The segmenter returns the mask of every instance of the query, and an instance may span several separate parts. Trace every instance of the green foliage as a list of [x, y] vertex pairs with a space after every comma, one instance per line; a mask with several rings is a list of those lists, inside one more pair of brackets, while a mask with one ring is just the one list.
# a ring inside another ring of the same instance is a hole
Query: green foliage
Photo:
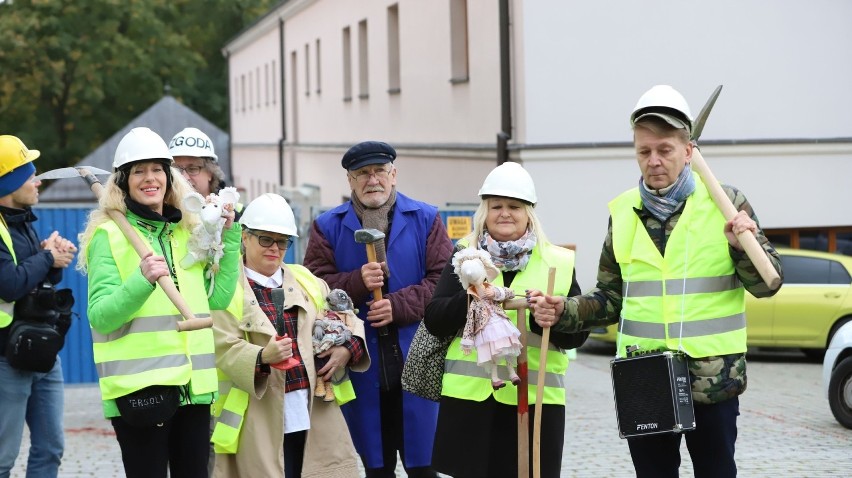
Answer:
[[169, 85], [174, 96], [222, 128], [228, 128], [227, 77], [226, 63], [220, 51], [224, 44], [270, 7], [271, 0], [15, 0], [12, 4], [0, 3], [0, 134], [17, 134], [29, 147], [43, 151], [38, 167], [42, 170], [73, 164], [162, 97], [165, 85]]

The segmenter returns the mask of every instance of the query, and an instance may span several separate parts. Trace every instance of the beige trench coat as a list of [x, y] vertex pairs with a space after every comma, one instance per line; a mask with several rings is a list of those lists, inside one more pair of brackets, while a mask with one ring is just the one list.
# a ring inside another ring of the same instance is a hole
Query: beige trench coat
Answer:
[[[240, 436], [238, 454], [216, 454], [213, 476], [223, 478], [284, 476], [283, 440], [285, 372], [273, 368], [267, 377], [255, 376], [255, 366], [258, 353], [277, 332], [258, 304], [245, 275], [240, 274], [244, 292], [244, 316], [237, 322], [230, 313], [214, 314], [214, 331], [216, 347], [216, 365], [232, 379], [233, 385], [249, 393], [250, 399]], [[298, 337], [296, 342], [310, 378], [310, 428], [307, 433], [302, 477], [358, 477], [358, 459], [345, 421], [338, 404], [311, 397], [316, 381], [312, 343], [312, 333], [315, 319], [323, 316], [284, 264], [283, 288], [285, 292], [285, 308], [298, 307]], [[364, 346], [364, 357], [353, 369], [361, 372], [370, 366], [370, 359]], [[352, 334], [364, 340], [364, 322], [358, 319]], [[318, 278], [324, 298], [330, 289], [324, 281]], [[224, 392], [228, 384], [220, 382], [220, 392]], [[247, 332], [250, 341], [244, 340]]]

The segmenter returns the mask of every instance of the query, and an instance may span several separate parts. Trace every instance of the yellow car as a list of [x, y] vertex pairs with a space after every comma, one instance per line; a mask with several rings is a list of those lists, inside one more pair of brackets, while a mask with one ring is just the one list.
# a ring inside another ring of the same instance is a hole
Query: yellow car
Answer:
[[[749, 347], [766, 347], [800, 348], [810, 358], [821, 359], [834, 334], [843, 324], [852, 320], [852, 256], [806, 250], [778, 248], [784, 273], [784, 285], [773, 297], [758, 299], [746, 293], [746, 315]], [[604, 328], [593, 330], [589, 337], [615, 343], [617, 324]]]

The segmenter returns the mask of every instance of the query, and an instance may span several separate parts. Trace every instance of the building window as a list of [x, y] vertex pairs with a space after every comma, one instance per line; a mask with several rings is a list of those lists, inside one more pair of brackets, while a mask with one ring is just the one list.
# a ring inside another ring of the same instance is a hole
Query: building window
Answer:
[[468, 45], [467, 0], [450, 0], [450, 6], [451, 75], [450, 82], [455, 84], [469, 81]]
[[358, 26], [359, 56], [359, 99], [367, 99], [369, 96], [369, 83], [368, 60], [368, 37], [367, 21], [366, 19], [359, 22]]
[[309, 56], [310, 58], [309, 51], [309, 45], [310, 44], [306, 43], [304, 49], [305, 47], [305, 52], [304, 56], [305, 60], [305, 96], [310, 96], [310, 71]]
[[254, 100], [253, 81], [253, 72], [249, 70], [248, 77], [248, 98], [249, 110], [253, 109]]
[[400, 83], [400, 48], [399, 19], [398, 4], [393, 4], [387, 8], [388, 62], [388, 93], [395, 94], [401, 92]]
[[352, 75], [351, 52], [351, 32], [349, 27], [345, 27], [343, 30], [343, 83], [343, 97], [344, 101], [351, 101], [352, 97]]
[[260, 108], [261, 104], [261, 85], [260, 70], [260, 66], [256, 67], [256, 105], [258, 109]]
[[265, 106], [269, 106], [270, 92], [269, 64], [264, 64], [264, 100]]
[[235, 77], [233, 86], [231, 92], [231, 99], [233, 107], [234, 114], [239, 113], [239, 77]]
[[277, 79], [276, 72], [277, 72], [276, 67], [276, 63], [273, 59], [271, 68], [272, 86], [271, 90], [272, 104], [275, 105], [276, 103], [276, 96], [277, 86], [276, 77]]
[[246, 93], [245, 76], [244, 74], [240, 76], [240, 99], [241, 111], [244, 113], [246, 109]]
[[321, 57], [321, 46], [320, 39], [316, 39], [315, 53], [316, 57], [315, 61], [316, 67], [316, 93], [319, 95], [321, 92], [321, 65], [320, 61]]
[[784, 247], [837, 253], [847, 255], [852, 255], [852, 227], [831, 227], [827, 228], [801, 228], [779, 229], [765, 229], [764, 234], [774, 247]]

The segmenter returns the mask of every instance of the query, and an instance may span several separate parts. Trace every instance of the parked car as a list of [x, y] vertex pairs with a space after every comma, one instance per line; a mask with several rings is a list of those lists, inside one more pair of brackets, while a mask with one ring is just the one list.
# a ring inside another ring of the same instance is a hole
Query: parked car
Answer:
[[[799, 348], [810, 358], [821, 360], [830, 341], [842, 325], [852, 320], [852, 256], [806, 250], [778, 248], [784, 274], [784, 285], [773, 297], [758, 299], [746, 293], [746, 315], [749, 346], [766, 347]], [[617, 324], [593, 331], [589, 337], [615, 343]]]
[[828, 399], [830, 408], [837, 421], [846, 428], [852, 429], [852, 322], [846, 324], [837, 331], [826, 353], [823, 364], [823, 383]]

